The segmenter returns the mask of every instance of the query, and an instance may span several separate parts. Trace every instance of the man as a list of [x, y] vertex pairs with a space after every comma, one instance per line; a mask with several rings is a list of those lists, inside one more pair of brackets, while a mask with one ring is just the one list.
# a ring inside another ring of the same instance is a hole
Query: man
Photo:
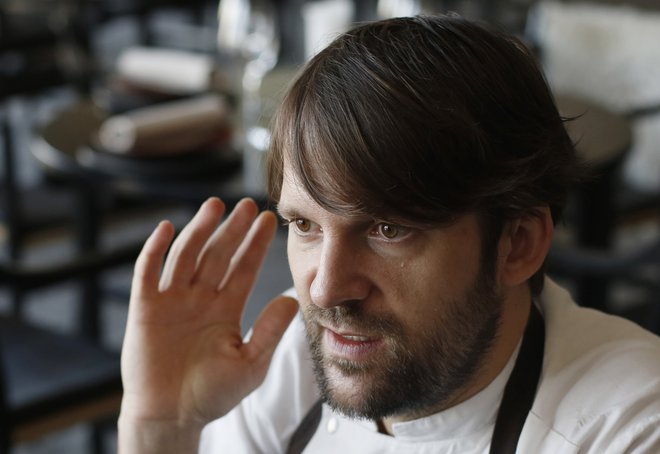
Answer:
[[580, 167], [547, 87], [529, 52], [514, 38], [494, 33], [456, 17], [415, 17], [366, 24], [338, 38], [308, 64], [288, 92], [275, 121], [269, 161], [270, 192], [289, 231], [288, 254], [295, 287], [294, 295], [276, 298], [261, 314], [248, 341], [241, 338], [240, 319], [245, 302], [276, 227], [273, 213], [259, 213], [253, 201], [243, 200], [218, 228], [225, 207], [218, 199], [209, 199], [165, 254], [174, 235], [171, 223], [160, 223], [137, 261], [122, 361], [125, 393], [119, 424], [119, 446], [122, 453], [275, 453], [279, 452], [432, 453], [653, 453], [660, 452], [660, 340], [629, 322], [576, 306], [562, 289], [543, 277], [543, 264], [570, 185]]

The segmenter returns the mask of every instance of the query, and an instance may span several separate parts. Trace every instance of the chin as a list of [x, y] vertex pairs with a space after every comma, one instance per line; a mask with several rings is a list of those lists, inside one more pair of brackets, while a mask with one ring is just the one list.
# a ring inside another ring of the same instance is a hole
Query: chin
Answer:
[[348, 417], [357, 419], [376, 420], [389, 416], [400, 409], [391, 407], [390, 394], [383, 389], [387, 382], [378, 381], [378, 373], [375, 377], [367, 370], [351, 369], [347, 371], [345, 367], [327, 366], [324, 371], [320, 385], [324, 400], [333, 410]]

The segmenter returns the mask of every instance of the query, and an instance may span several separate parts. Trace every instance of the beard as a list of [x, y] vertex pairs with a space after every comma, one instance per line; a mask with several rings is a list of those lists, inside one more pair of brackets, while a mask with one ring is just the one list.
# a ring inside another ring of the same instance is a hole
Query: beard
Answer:
[[[369, 314], [358, 300], [323, 309], [309, 303], [304, 307], [303, 314], [316, 379], [323, 399], [331, 408], [349, 417], [374, 420], [397, 415], [419, 417], [445, 408], [470, 381], [479, 370], [491, 348], [496, 337], [502, 313], [502, 299], [497, 291], [491, 274], [482, 271], [459, 299], [450, 301], [438, 299], [437, 309], [424, 318], [423, 326], [406, 326], [392, 314], [383, 313]], [[326, 357], [322, 347], [323, 330], [320, 323], [332, 326], [350, 327], [385, 340], [385, 353], [369, 361], [353, 361], [342, 358]]]

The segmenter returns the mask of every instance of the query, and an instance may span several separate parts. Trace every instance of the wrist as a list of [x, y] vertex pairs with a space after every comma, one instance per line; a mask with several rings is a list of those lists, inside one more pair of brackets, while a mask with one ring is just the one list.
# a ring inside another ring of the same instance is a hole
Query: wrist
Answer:
[[121, 413], [118, 420], [118, 453], [123, 454], [146, 454], [193, 453], [197, 452], [203, 424], [189, 423], [184, 424], [177, 421], [159, 420], [148, 420]]

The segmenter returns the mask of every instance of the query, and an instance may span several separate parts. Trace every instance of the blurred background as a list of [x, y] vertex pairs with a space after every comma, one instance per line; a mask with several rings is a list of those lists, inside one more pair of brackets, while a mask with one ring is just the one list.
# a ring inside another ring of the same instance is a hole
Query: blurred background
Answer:
[[[262, 160], [269, 141], [268, 123], [281, 94], [300, 66], [332, 37], [358, 22], [388, 17], [454, 12], [518, 35], [536, 54], [553, 89], [561, 114], [575, 119], [566, 125], [581, 155], [592, 164], [592, 177], [574, 192], [548, 261], [548, 272], [570, 288], [579, 303], [627, 317], [659, 334], [660, 330], [660, 34], [660, 1], [601, 1], [243, 0], [0, 0], [0, 349], [0, 453], [107, 453], [116, 451], [116, 417], [121, 394], [118, 358], [125, 322], [132, 264], [144, 239], [162, 218], [182, 227], [203, 200], [215, 194], [231, 205], [248, 195], [267, 208]], [[248, 328], [265, 302], [290, 286], [283, 231], [279, 232], [247, 309], [244, 324]]]

